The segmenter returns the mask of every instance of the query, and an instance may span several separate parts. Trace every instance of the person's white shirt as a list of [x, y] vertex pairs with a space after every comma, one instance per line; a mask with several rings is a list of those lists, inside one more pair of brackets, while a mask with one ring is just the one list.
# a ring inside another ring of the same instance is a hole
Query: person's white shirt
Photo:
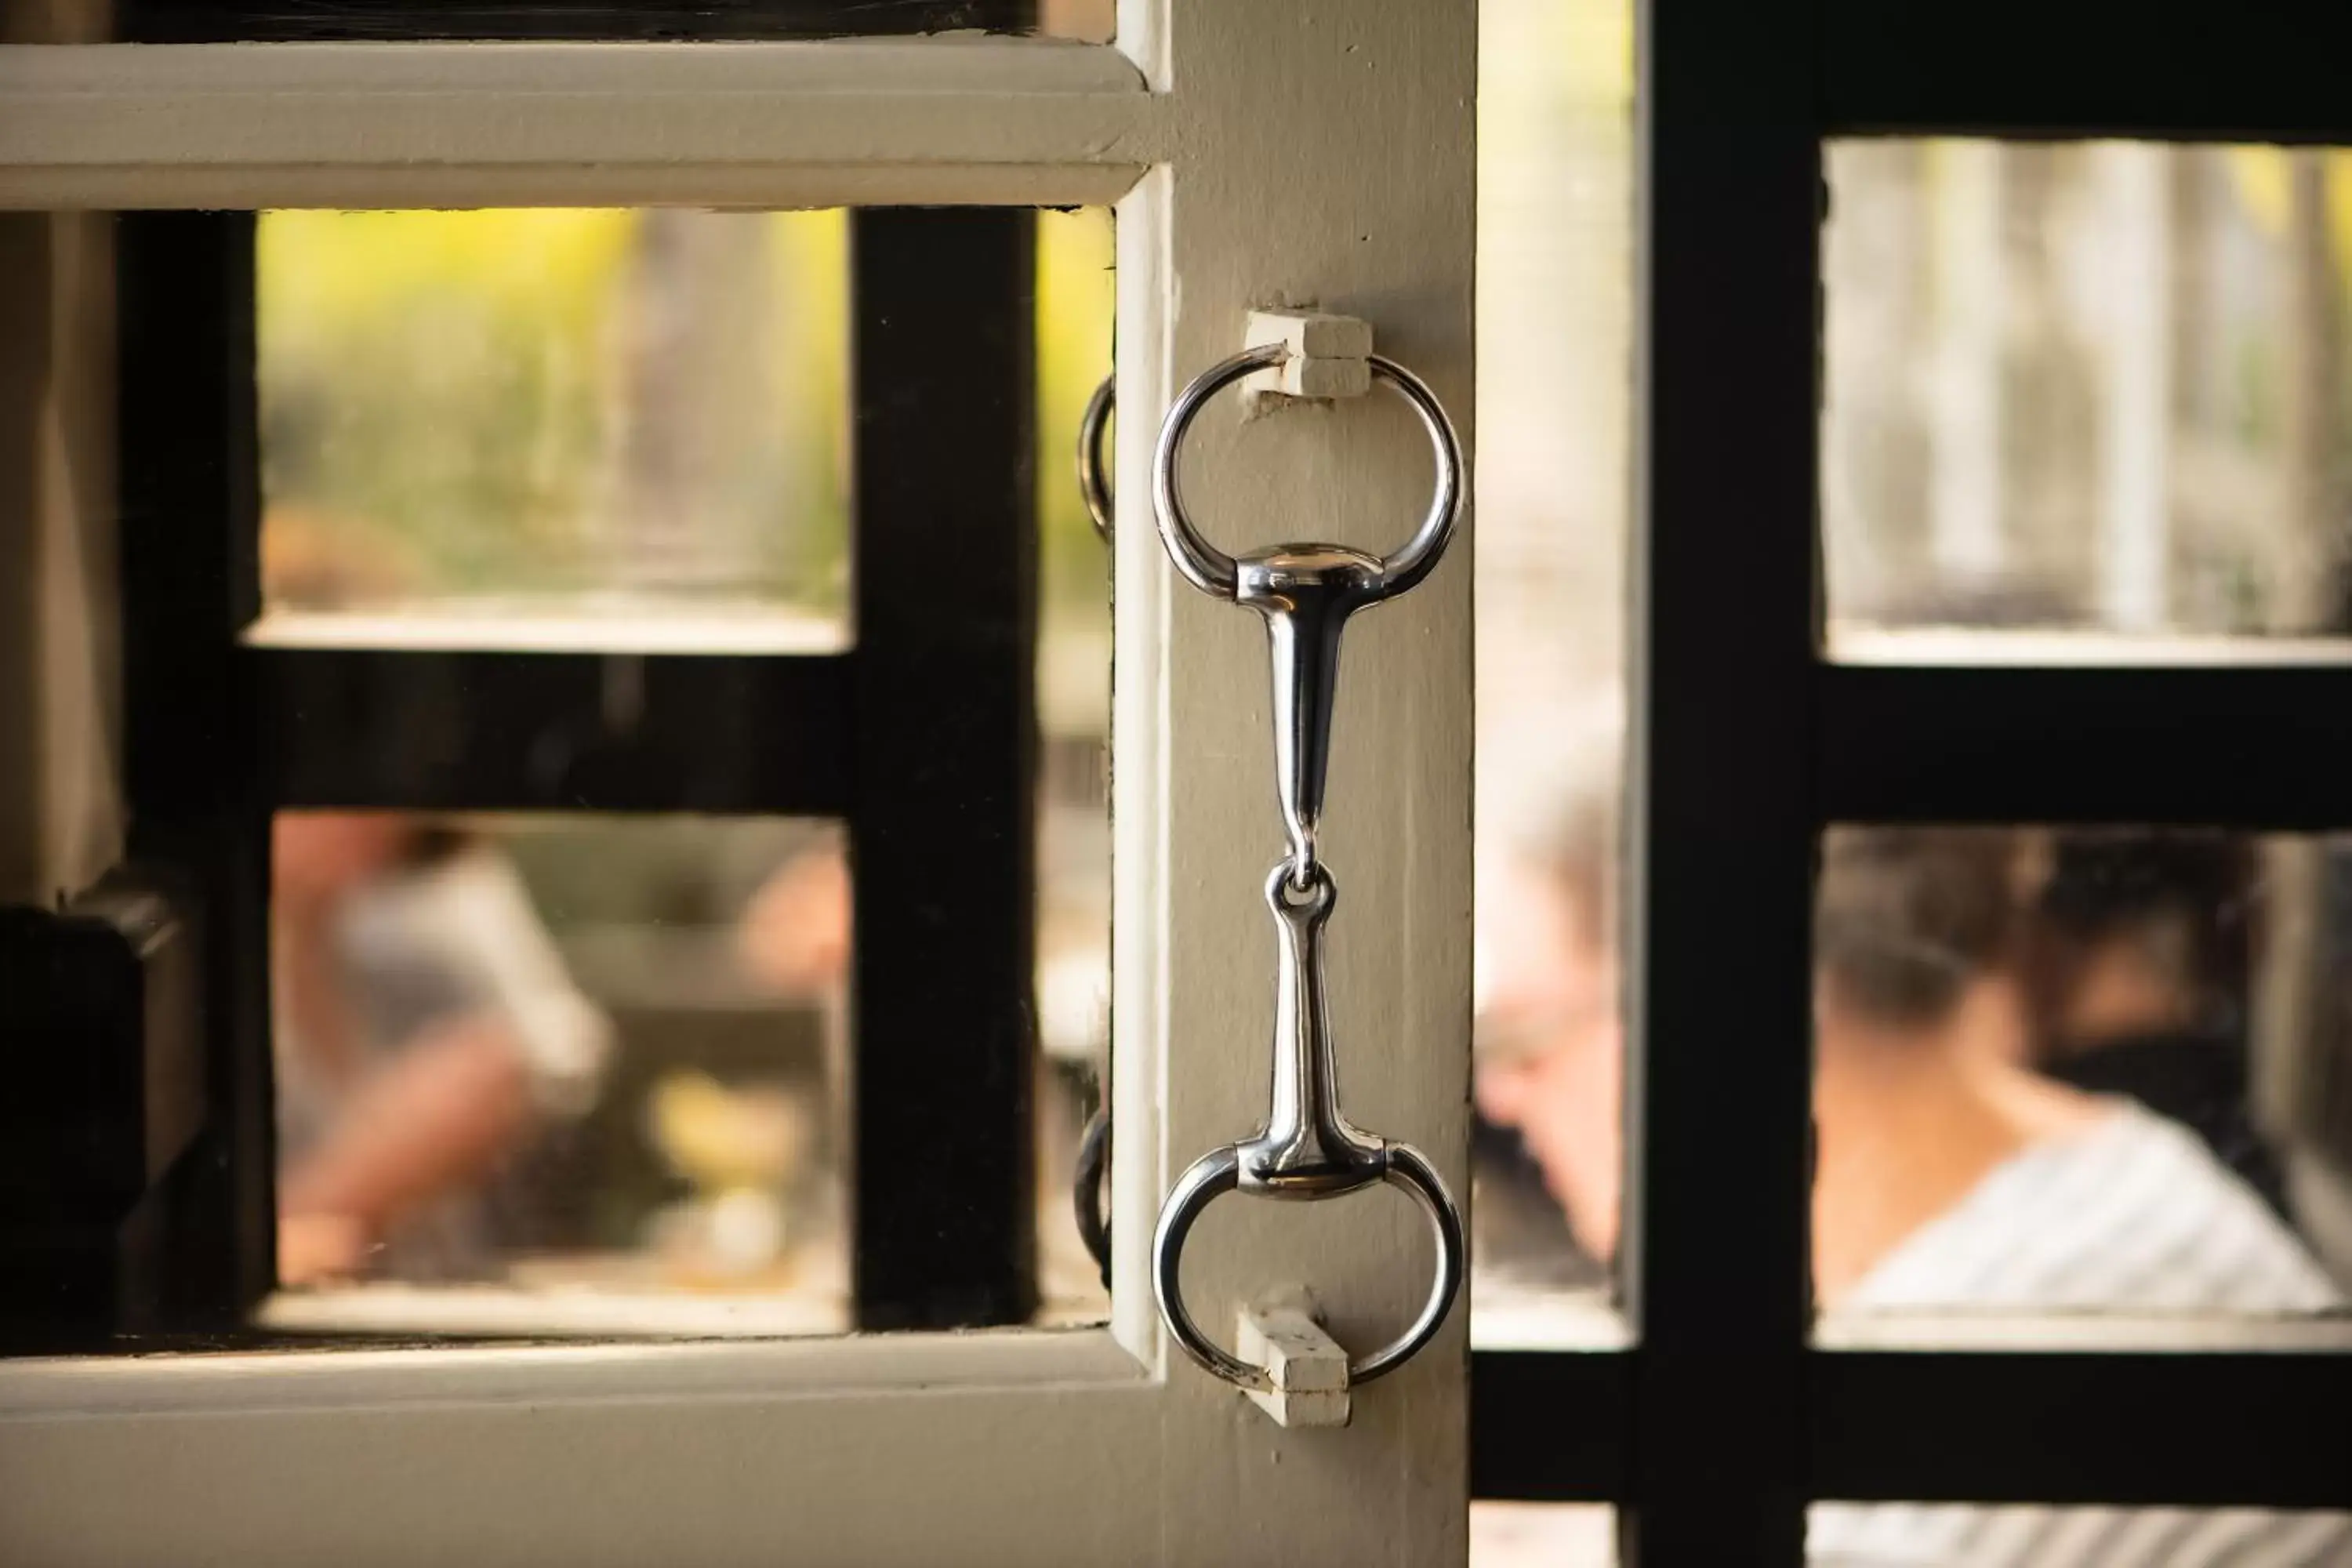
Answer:
[[[2129, 1102], [2120, 1102], [2082, 1132], [2029, 1147], [1994, 1169], [1951, 1208], [1906, 1238], [1838, 1303], [1840, 1315], [1922, 1311], [2204, 1312], [2263, 1316], [2340, 1309], [2344, 1297], [2268, 1206], [2186, 1130]], [[2352, 1515], [2210, 1510], [1817, 1504], [1810, 1514], [1808, 1560], [1816, 1568], [2318, 1568], [2352, 1563]], [[1932, 1425], [1937, 1413], [1922, 1409], [1916, 1418]]]

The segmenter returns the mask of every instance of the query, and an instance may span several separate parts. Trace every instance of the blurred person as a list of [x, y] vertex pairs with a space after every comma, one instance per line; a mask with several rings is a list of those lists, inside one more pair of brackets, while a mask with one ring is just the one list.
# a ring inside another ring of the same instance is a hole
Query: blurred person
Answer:
[[[2330, 1282], [2260, 1197], [2186, 1131], [2126, 1099], [2102, 1098], [2042, 1078], [2028, 1067], [2029, 1010], [2017, 961], [2025, 910], [2040, 892], [2034, 839], [1999, 830], [1836, 831], [1824, 841], [1815, 923], [1816, 1132], [1812, 1274], [1823, 1306], [1847, 1311], [1923, 1310], [2311, 1311], [2342, 1305]], [[1475, 1093], [1487, 1116], [1522, 1131], [1583, 1246], [1606, 1259], [1618, 1247], [1622, 1046], [1604, 943], [1610, 868], [1587, 849], [1515, 870], [1515, 928], [1494, 946]], [[2248, 1512], [1822, 1505], [1811, 1511], [1810, 1556], [1816, 1564], [2156, 1568], [2253, 1560], [2299, 1564], [2352, 1562], [2352, 1526], [2342, 1518]]]
[[[1815, 921], [1818, 1167], [1815, 1189], [1815, 1281], [1825, 1305], [1851, 1311], [1966, 1308], [2017, 1310], [2303, 1312], [2343, 1305], [2329, 1281], [2276, 1215], [2191, 1132], [2130, 1099], [2099, 1097], [2039, 1076], [2025, 1065], [2030, 1016], [2019, 959], [2025, 911], [2043, 899], [2046, 867], [2032, 836], [1999, 830], [1844, 829], [1825, 839]], [[1808, 1549], [1814, 1563], [1858, 1565], [1927, 1563], [2179, 1568], [2226, 1563], [2338, 1563], [2352, 1561], [2352, 1524], [2340, 1516], [2206, 1510], [1822, 1505], [1811, 1512]]]
[[274, 610], [331, 611], [396, 603], [418, 592], [424, 578], [410, 551], [396, 538], [347, 513], [272, 500], [262, 520], [259, 564], [265, 604]]
[[830, 837], [790, 857], [767, 877], [746, 905], [736, 935], [738, 953], [748, 973], [778, 995], [826, 997], [846, 984], [853, 937], [851, 886], [845, 851], [838, 837]]
[[[2047, 1079], [2030, 1069], [2029, 1011], [2016, 961], [2037, 873], [2028, 837], [1998, 830], [1842, 829], [1825, 840], [1816, 922], [1815, 1279], [1830, 1308], [1994, 1306], [2129, 1309], [2169, 1306], [2305, 1311], [2335, 1304], [2333, 1289], [2254, 1194], [2185, 1131], [2127, 1100], [2094, 1095]], [[1617, 1248], [1622, 1049], [1612, 965], [1589, 900], [1607, 898], [1608, 872], [1590, 832], [1565, 840], [1580, 852], [1517, 870], [1499, 906], [1475, 1089], [1483, 1111], [1524, 1135], [1582, 1245], [1605, 1258]], [[2105, 1197], [2088, 1213], [2047, 1201], [2070, 1190]]]
[[[610, 1046], [610, 1025], [574, 988], [512, 865], [488, 844], [426, 821], [389, 812], [280, 812], [272, 826], [273, 1033], [278, 1131], [279, 1279], [297, 1285], [371, 1269], [404, 1279], [481, 1276], [502, 1250], [532, 1238], [519, 1164], [547, 1131], [593, 1105]], [[265, 596], [273, 608], [325, 609], [395, 601], [418, 584], [414, 563], [395, 541], [341, 515], [273, 503], [263, 523], [261, 548]]]
[[513, 867], [488, 844], [398, 813], [304, 811], [279, 813], [273, 827], [273, 984], [279, 1150], [280, 1279], [296, 1285], [368, 1269], [407, 1279], [485, 1277], [502, 1254], [534, 1239], [521, 1163], [546, 1132], [593, 1106], [612, 1039], [608, 1022], [573, 986]]
[[2018, 1309], [2315, 1310], [2336, 1304], [2334, 1290], [2277, 1218], [2189, 1132], [2128, 1099], [2097, 1096], [2046, 1079], [2028, 1068], [2031, 1020], [2020, 952], [2047, 870], [2032, 836], [1995, 829], [1839, 829], [1825, 839], [1816, 914], [1816, 1111], [1821, 1147], [1815, 1205], [1817, 1285], [1825, 1305], [1841, 1308], [2014, 1307]]
[[[1514, 777], [1481, 786], [1490, 792], [1511, 783], [1511, 795], [1484, 803], [1477, 896], [1475, 1151], [1480, 1184], [1475, 1214], [1489, 1263], [1502, 1258], [1506, 1272], [1555, 1285], [1599, 1285], [1615, 1251], [1619, 1212], [1622, 1045], [1617, 960], [1618, 755], [1613, 711], [1559, 725], [1548, 750], [1515, 758]], [[1528, 1188], [1531, 1174], [1555, 1205], [1549, 1216]]]
[[2049, 875], [2035, 903], [2024, 973], [2034, 1014], [2032, 1061], [2045, 1075], [2087, 1091], [2126, 1095], [2197, 1132], [2219, 1159], [2284, 1215], [2287, 1211], [2279, 1162], [2256, 1131], [2249, 1101], [2249, 1019], [2252, 914], [2260, 888], [2256, 849], [2237, 835], [2097, 828], [2055, 834]]

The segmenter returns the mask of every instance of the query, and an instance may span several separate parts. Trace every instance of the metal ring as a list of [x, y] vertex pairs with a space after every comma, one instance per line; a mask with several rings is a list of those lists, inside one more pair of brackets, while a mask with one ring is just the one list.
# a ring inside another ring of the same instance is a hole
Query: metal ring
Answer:
[[1085, 1247], [1097, 1265], [1106, 1289], [1111, 1285], [1110, 1225], [1104, 1210], [1102, 1189], [1110, 1154], [1110, 1121], [1107, 1100], [1087, 1121], [1077, 1151], [1072, 1192], [1076, 1229]]
[[1090, 396], [1080, 419], [1076, 450], [1076, 468], [1079, 491], [1098, 536], [1108, 543], [1112, 533], [1113, 500], [1102, 445], [1115, 405], [1115, 374], [1105, 377]]
[[1445, 1318], [1463, 1279], [1466, 1252], [1460, 1213], [1438, 1173], [1415, 1146], [1392, 1141], [1387, 1146], [1386, 1183], [1403, 1189], [1419, 1203], [1431, 1225], [1437, 1249], [1437, 1265], [1431, 1290], [1416, 1321], [1388, 1345], [1370, 1355], [1349, 1360], [1350, 1386], [1371, 1381], [1410, 1360], [1436, 1332]]
[[[1254, 346], [1208, 369], [1186, 386], [1172, 404], [1162, 425], [1154, 457], [1152, 501], [1162, 541], [1181, 574], [1202, 591], [1231, 601], [1238, 596], [1238, 567], [1235, 559], [1206, 542], [1196, 529], [1182, 500], [1178, 458], [1193, 419], [1214, 394], [1254, 372], [1283, 363], [1289, 355], [1285, 344]], [[1382, 560], [1377, 598], [1410, 591], [1435, 566], [1456, 525], [1464, 503], [1463, 458], [1458, 437], [1435, 395], [1416, 375], [1393, 361], [1374, 353], [1366, 360], [1373, 376], [1393, 385], [1414, 409], [1430, 440], [1437, 468], [1433, 502], [1418, 529], [1403, 547]]]
[[[1269, 1373], [1224, 1351], [1199, 1329], [1182, 1298], [1179, 1268], [1183, 1244], [1193, 1224], [1218, 1196], [1237, 1187], [1238, 1152], [1230, 1144], [1203, 1154], [1179, 1179], [1161, 1211], [1153, 1244], [1152, 1279], [1162, 1321], [1176, 1342], [1201, 1366], [1238, 1388], [1267, 1394], [1274, 1390]], [[1431, 1290], [1418, 1317], [1401, 1335], [1377, 1352], [1349, 1359], [1349, 1387], [1370, 1383], [1409, 1360], [1434, 1335], [1449, 1311], [1464, 1274], [1465, 1245], [1460, 1215], [1442, 1179], [1423, 1154], [1410, 1144], [1389, 1142], [1381, 1179], [1410, 1193], [1429, 1219], [1437, 1247], [1437, 1266]]]

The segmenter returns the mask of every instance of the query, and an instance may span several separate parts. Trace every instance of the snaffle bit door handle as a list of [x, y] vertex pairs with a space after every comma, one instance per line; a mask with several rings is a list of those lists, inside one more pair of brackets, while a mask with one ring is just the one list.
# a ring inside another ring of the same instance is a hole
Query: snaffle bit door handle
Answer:
[[1284, 361], [1288, 350], [1274, 344], [1248, 350], [1214, 366], [1186, 387], [1167, 414], [1155, 451], [1152, 500], [1161, 539], [1179, 572], [1203, 593], [1255, 610], [1265, 621], [1272, 665], [1275, 757], [1287, 855], [1271, 869], [1263, 887], [1279, 943], [1268, 1117], [1254, 1134], [1205, 1153], [1181, 1175], [1161, 1208], [1152, 1244], [1152, 1284], [1163, 1321], [1174, 1340], [1198, 1364], [1245, 1391], [1271, 1392], [1269, 1372], [1225, 1351], [1201, 1330], [1181, 1294], [1182, 1246], [1202, 1211], [1226, 1192], [1275, 1200], [1316, 1201], [1387, 1183], [1411, 1194], [1430, 1223], [1438, 1256], [1431, 1289], [1416, 1320], [1391, 1344], [1349, 1361], [1349, 1384], [1366, 1384], [1408, 1361], [1439, 1329], [1461, 1284], [1466, 1253], [1458, 1207], [1433, 1165], [1416, 1148], [1357, 1129], [1340, 1109], [1322, 956], [1322, 931], [1337, 902], [1337, 886], [1318, 848], [1345, 624], [1352, 614], [1411, 590], [1433, 570], [1457, 525], [1464, 490], [1460, 444], [1440, 404], [1423, 382], [1391, 360], [1368, 355], [1371, 375], [1397, 389], [1418, 414], [1437, 461], [1437, 482], [1430, 509], [1407, 545], [1386, 558], [1324, 542], [1279, 544], [1234, 558], [1216, 550], [1198, 534], [1182, 499], [1178, 463], [1192, 419], [1219, 389]]

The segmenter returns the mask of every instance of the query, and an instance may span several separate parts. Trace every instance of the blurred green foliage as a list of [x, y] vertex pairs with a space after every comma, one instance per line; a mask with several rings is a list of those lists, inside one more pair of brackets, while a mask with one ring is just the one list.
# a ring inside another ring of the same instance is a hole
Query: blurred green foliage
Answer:
[[646, 531], [644, 485], [626, 473], [628, 424], [660, 413], [644, 408], [646, 358], [680, 354], [681, 316], [710, 302], [676, 296], [700, 275], [662, 264], [655, 222], [751, 226], [765, 276], [735, 280], [722, 306], [746, 319], [716, 328], [728, 364], [688, 342], [685, 362], [729, 372], [717, 398], [757, 386], [751, 429], [728, 447], [689, 453], [706, 472], [686, 500], [715, 498], [749, 517], [689, 521], [685, 544], [730, 566], [728, 594], [832, 609], [841, 604], [846, 546], [846, 222], [841, 212], [721, 215], [592, 210], [489, 210], [464, 212], [271, 211], [260, 222], [257, 289], [267, 577], [274, 602], [314, 608], [425, 597], [562, 595], [635, 589], [629, 530]]
[[[271, 211], [260, 222], [257, 286], [267, 584], [273, 605], [318, 610], [432, 599], [522, 599], [676, 591], [681, 577], [705, 594], [841, 614], [847, 599], [849, 277], [845, 212], [751, 215], [549, 209], [449, 212]], [[1038, 488], [1047, 622], [1101, 616], [1108, 566], [1069, 477], [1078, 411], [1109, 363], [1114, 297], [1110, 214], [1095, 209], [1038, 215]]]
[[1089, 625], [1097, 620], [1108, 636], [1108, 558], [1080, 499], [1074, 469], [1077, 429], [1085, 404], [1111, 366], [1116, 300], [1113, 215], [1104, 207], [1038, 214], [1037, 485], [1044, 565], [1043, 605], [1050, 637], [1055, 622]]

